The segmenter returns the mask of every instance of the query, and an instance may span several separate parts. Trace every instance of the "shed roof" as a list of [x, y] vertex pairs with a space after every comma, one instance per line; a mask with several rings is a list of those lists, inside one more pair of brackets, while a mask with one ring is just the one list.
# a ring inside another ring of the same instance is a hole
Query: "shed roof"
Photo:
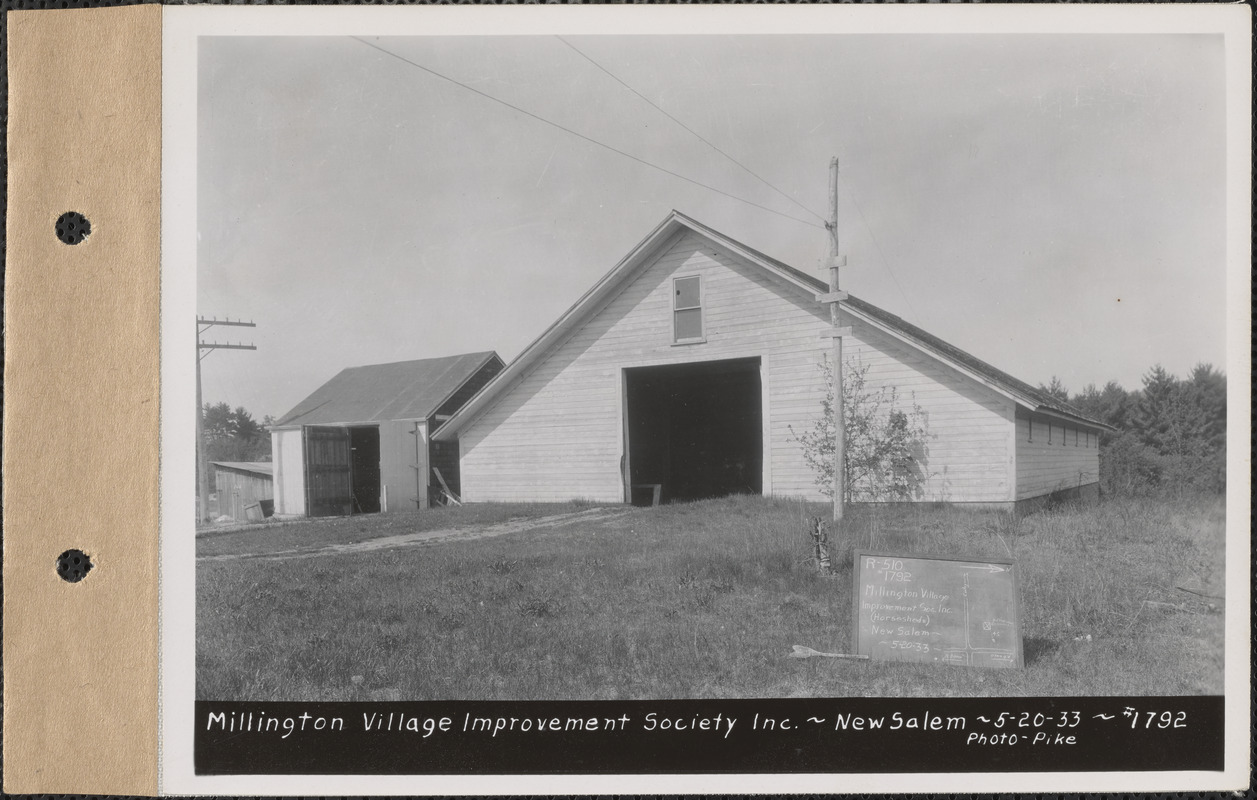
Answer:
[[352, 367], [343, 370], [278, 420], [273, 427], [340, 423], [362, 423], [425, 419], [433, 415], [440, 406], [487, 363], [500, 359], [494, 350], [452, 356]]
[[[474, 397], [433, 434], [436, 440], [449, 440], [473, 420], [515, 381], [605, 301], [624, 287], [664, 244], [683, 231], [691, 231], [707, 238], [717, 245], [810, 295], [829, 292], [827, 283], [745, 245], [674, 210], [641, 242]], [[890, 313], [849, 294], [842, 310], [894, 335], [970, 376], [1029, 410], [1065, 417], [1101, 429], [1111, 427], [1085, 415], [1081, 411], [1022, 381]]]
[[216, 461], [211, 463], [218, 467], [239, 471], [249, 472], [269, 476], [273, 476], [273, 466], [272, 462], [234, 462]]

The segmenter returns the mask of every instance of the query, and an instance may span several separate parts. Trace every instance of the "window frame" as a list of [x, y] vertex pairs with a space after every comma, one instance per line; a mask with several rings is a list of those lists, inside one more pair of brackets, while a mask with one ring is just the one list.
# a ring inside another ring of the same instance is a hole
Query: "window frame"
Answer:
[[[702, 275], [698, 274], [673, 276], [671, 283], [672, 292], [671, 297], [671, 342], [672, 346], [706, 343], [706, 326], [704, 302], [705, 298], [705, 289]], [[677, 324], [679, 312], [698, 310], [699, 328], [699, 337], [693, 337], [681, 338], [678, 333]], [[698, 290], [697, 305], [678, 308], [679, 293], [677, 287], [678, 283], [686, 280], [693, 280], [697, 281]]]

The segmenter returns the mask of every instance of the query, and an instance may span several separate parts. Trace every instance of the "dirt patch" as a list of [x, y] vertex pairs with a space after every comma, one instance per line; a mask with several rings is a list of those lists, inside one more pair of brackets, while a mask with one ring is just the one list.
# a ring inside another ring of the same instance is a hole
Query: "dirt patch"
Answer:
[[611, 520], [631, 513], [629, 508], [593, 508], [584, 511], [531, 518], [519, 518], [500, 523], [460, 528], [432, 530], [399, 534], [350, 543], [325, 545], [264, 553], [243, 553], [199, 557], [198, 561], [213, 562], [251, 559], [290, 560], [397, 549], [487, 538], [542, 528], [551, 529], [565, 527], [575, 524]]

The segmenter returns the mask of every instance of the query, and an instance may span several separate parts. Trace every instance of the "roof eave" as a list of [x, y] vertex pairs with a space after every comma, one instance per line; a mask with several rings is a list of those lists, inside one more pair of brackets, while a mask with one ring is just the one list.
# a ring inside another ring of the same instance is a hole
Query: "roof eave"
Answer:
[[1111, 432], [1118, 431], [1116, 427], [1091, 419], [1073, 414], [1042, 404], [1036, 406], [1026, 404], [1027, 409], [1039, 414], [1052, 417], [1073, 423]]
[[847, 305], [843, 310], [895, 338], [926, 353], [986, 387], [1030, 411], [1056, 417], [1060, 419], [1101, 429], [1117, 430], [1098, 421], [1044, 404], [1039, 398], [973, 368], [912, 335], [870, 315], [864, 313], [858, 308]]
[[1025, 395], [999, 383], [978, 371], [970, 368], [945, 354], [937, 351], [926, 344], [851, 306], [844, 306], [843, 311], [852, 315], [869, 325], [908, 345], [926, 353], [933, 358], [942, 362], [983, 386], [1006, 398], [1033, 410], [1037, 406], [1037, 402]]

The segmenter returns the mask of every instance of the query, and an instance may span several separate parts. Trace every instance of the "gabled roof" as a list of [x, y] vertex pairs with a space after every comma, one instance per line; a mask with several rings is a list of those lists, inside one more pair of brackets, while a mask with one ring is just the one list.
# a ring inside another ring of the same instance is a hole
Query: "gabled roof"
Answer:
[[218, 467], [234, 470], [260, 474], [268, 476], [273, 476], [273, 466], [272, 462], [237, 462], [215, 461], [211, 463]]
[[297, 425], [359, 423], [427, 419], [487, 363], [501, 360], [495, 352], [488, 351], [453, 356], [346, 368], [318, 389], [277, 421], [272, 427], [278, 428]]
[[[667, 218], [516, 358], [433, 435], [437, 440], [450, 440], [538, 362], [571, 331], [583, 323], [591, 313], [599, 309], [635, 277], [638, 268], [648, 263], [661, 246], [683, 231], [691, 231], [711, 240], [717, 247], [740, 256], [744, 261], [761, 268], [810, 296], [828, 292], [828, 285], [819, 279], [759, 252], [674, 210]], [[871, 304], [849, 295], [842, 307], [843, 311], [929, 354], [1032, 411], [1066, 418], [1100, 428], [1109, 427], [1056, 398], [1017, 379], [962, 350]]]

